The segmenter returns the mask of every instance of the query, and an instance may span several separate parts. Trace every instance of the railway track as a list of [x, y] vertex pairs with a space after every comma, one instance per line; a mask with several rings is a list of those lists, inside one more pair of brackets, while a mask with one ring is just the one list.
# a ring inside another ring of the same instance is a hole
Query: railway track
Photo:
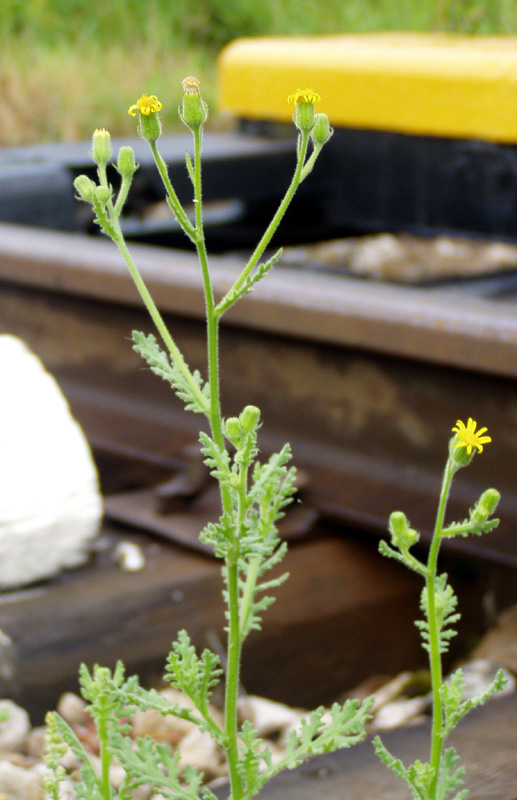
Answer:
[[[428, 536], [433, 520], [448, 430], [456, 417], [471, 415], [488, 426], [495, 443], [456, 483], [450, 513], [462, 516], [486, 483], [486, 474], [502, 492], [501, 527], [485, 540], [463, 541], [449, 556], [464, 605], [463, 643], [491, 622], [491, 613], [514, 602], [517, 549], [513, 532], [517, 508], [513, 475], [517, 452], [512, 433], [517, 399], [512, 356], [516, 346], [511, 298], [502, 306], [473, 285], [466, 303], [463, 287], [415, 288], [371, 285], [352, 279], [279, 267], [267, 285], [245, 301], [241, 316], [230, 318], [222, 333], [223, 405], [230, 415], [250, 401], [261, 407], [265, 422], [262, 446], [266, 452], [289, 440], [304, 477], [302, 503], [287, 521], [286, 535], [292, 540], [289, 591], [276, 608], [262, 640], [251, 641], [244, 672], [246, 687], [300, 706], [329, 699], [367, 674], [423, 663], [412, 622], [420, 583], [378, 557], [375, 544], [395, 503]], [[110, 243], [81, 235], [2, 225], [0, 229], [0, 329], [23, 337], [55, 375], [94, 448], [106, 500], [105, 545], [88, 566], [41, 587], [5, 596], [0, 603], [0, 627], [10, 637], [3, 657], [14, 666], [4, 679], [4, 694], [28, 699], [38, 714], [66, 687], [73, 688], [78, 661], [119, 657], [150, 679], [158, 672], [175, 628], [187, 625], [200, 645], [209, 633], [222, 636], [223, 623], [216, 564], [198, 548], [196, 533], [217, 511], [196, 452], [197, 418], [184, 414], [167, 387], [144, 369], [128, 342], [132, 328], [149, 330], [149, 322]], [[204, 370], [204, 334], [201, 280], [190, 254], [137, 244], [137, 258], [150, 287], [192, 366]], [[129, 538], [142, 545], [147, 565], [141, 573], [122, 573], [111, 555], [118, 543]], [[238, 268], [236, 255], [214, 257], [215, 284], [222, 290]], [[280, 670], [264, 671], [255, 667], [264, 652], [275, 662], [281, 642], [292, 654]], [[338, 643], [348, 636], [359, 642], [355, 655], [343, 659]], [[406, 632], [393, 650], [389, 645], [390, 619]], [[298, 662], [308, 640], [315, 641], [314, 662]], [[305, 678], [320, 674], [321, 684]]]
[[[252, 637], [242, 673], [246, 688], [301, 706], [327, 702], [368, 675], [423, 664], [413, 622], [420, 582], [379, 557], [375, 545], [396, 505], [429, 539], [449, 432], [456, 419], [471, 416], [489, 428], [494, 444], [456, 480], [449, 515], [461, 517], [489, 481], [501, 491], [501, 526], [486, 539], [452, 541], [445, 558], [462, 601], [463, 629], [454, 657], [494, 619], [494, 613], [516, 601], [517, 443], [517, 280], [513, 271], [465, 280], [431, 281], [424, 286], [370, 281], [317, 268], [279, 265], [267, 281], [225, 316], [222, 334], [223, 407], [227, 416], [237, 413], [247, 402], [259, 405], [265, 422], [262, 446], [267, 453], [289, 440], [303, 476], [302, 503], [286, 520], [284, 535], [292, 541], [288, 566], [292, 575], [261, 639]], [[196, 450], [197, 419], [184, 414], [167, 387], [145, 370], [128, 342], [132, 329], [151, 330], [124, 265], [110, 242], [89, 235], [90, 222], [72, 202], [72, 177], [85, 170], [83, 145], [58, 150], [46, 146], [0, 157], [0, 189], [17, 157], [24, 163], [21, 198], [0, 196], [0, 331], [22, 336], [56, 377], [94, 449], [105, 497], [106, 515], [99, 547], [88, 566], [47, 583], [0, 597], [1, 692], [29, 704], [35, 716], [42, 715], [63, 689], [76, 687], [77, 662], [123, 658], [131, 669], [154, 680], [176, 629], [186, 625], [198, 645], [223, 635], [217, 564], [198, 546], [197, 531], [218, 512]], [[275, 187], [261, 179], [272, 170], [281, 187], [291, 168], [292, 142], [232, 136], [207, 138], [205, 191], [208, 199], [214, 288], [221, 295], [238, 273], [242, 252], [277, 200]], [[142, 274], [191, 366], [204, 372], [205, 333], [202, 283], [195, 257], [183, 249], [174, 224], [162, 222], [158, 187], [144, 151], [138, 150], [140, 184], [126, 224]], [[334, 214], [313, 211], [330, 190], [324, 179], [305, 189], [279, 235], [286, 243], [299, 244], [299, 230], [310, 228], [314, 240], [347, 233]], [[139, 573], [123, 573], [113, 555], [119, 543], [130, 539], [141, 547], [146, 565]], [[164, 153], [182, 197], [184, 139], [172, 137], [164, 143]], [[37, 189], [51, 180], [57, 189], [50, 208]], [[343, 654], [344, 639], [358, 644]], [[392, 620], [397, 618], [397, 642], [392, 637]], [[335, 139], [342, 148], [346, 134]]]

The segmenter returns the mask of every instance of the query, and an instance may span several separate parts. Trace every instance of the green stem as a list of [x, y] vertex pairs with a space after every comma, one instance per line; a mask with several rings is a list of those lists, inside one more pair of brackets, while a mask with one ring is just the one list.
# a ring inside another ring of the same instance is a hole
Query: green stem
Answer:
[[108, 746], [108, 734], [107, 721], [101, 717], [98, 723], [98, 736], [100, 748], [101, 768], [101, 774], [99, 780], [99, 786], [101, 797], [105, 800], [111, 800], [111, 788], [109, 772], [112, 759]]
[[430, 798], [434, 799], [436, 795], [443, 744], [443, 712], [440, 691], [442, 684], [442, 671], [439, 630], [436, 603], [436, 594], [435, 590], [437, 575], [437, 564], [447, 501], [454, 472], [452, 459], [449, 458], [445, 468], [434, 531], [428, 559], [426, 579], [427, 606], [429, 629], [429, 657], [433, 702], [433, 709], [430, 764], [435, 770], [430, 793]]
[[231, 800], [241, 800], [243, 793], [243, 782], [238, 767], [239, 752], [238, 743], [237, 709], [238, 689], [240, 679], [241, 639], [239, 627], [238, 574], [238, 562], [232, 564], [227, 561], [227, 581], [229, 620], [226, 686], [225, 701], [225, 720], [226, 750], [232, 790], [231, 795]]
[[206, 399], [193, 379], [189, 369], [168, 330], [137, 267], [132, 258], [126, 244], [117, 219], [112, 216], [113, 225], [115, 230], [113, 238], [123, 257], [138, 291], [161, 337], [170, 353], [172, 358], [186, 378], [192, 391], [202, 408], [204, 407], [208, 416], [209, 413]]
[[167, 193], [170, 207], [184, 231], [194, 242], [196, 231], [184, 210], [179, 200], [170, 180], [166, 164], [157, 148], [156, 141], [150, 140], [149, 142], [150, 148]]
[[120, 189], [113, 210], [117, 220], [122, 210], [127, 198], [131, 184], [132, 179], [127, 178], [123, 178], [122, 180]]
[[[227, 667], [225, 697], [225, 728], [226, 750], [232, 789], [232, 800], [240, 800], [243, 793], [243, 783], [238, 767], [239, 752], [238, 741], [237, 706], [241, 656], [241, 639], [239, 627], [239, 584], [238, 539], [239, 533], [238, 524], [234, 533], [235, 539], [234, 553], [226, 559], [228, 600], [228, 636]], [[194, 195], [196, 230], [195, 242], [201, 267], [204, 287], [207, 321], [207, 336], [208, 366], [211, 404], [209, 417], [213, 438], [220, 448], [224, 448], [224, 441], [220, 400], [219, 379], [218, 318], [215, 312], [214, 298], [203, 231], [202, 206], [201, 151], [202, 131], [200, 127], [193, 131], [194, 139]], [[221, 486], [221, 497], [223, 509], [228, 513], [232, 512], [231, 496], [227, 487]]]
[[261, 556], [258, 554], [252, 557], [250, 561], [246, 579], [246, 583], [241, 602], [240, 613], [240, 621], [239, 628], [241, 638], [243, 638], [246, 627], [255, 590], [258, 575], [258, 571], [261, 563]]
[[[307, 151], [309, 136], [307, 132], [300, 133], [300, 145], [298, 149], [298, 157], [296, 169], [291, 182], [284, 197], [263, 236], [254, 251], [242, 273], [226, 295], [228, 295], [240, 289], [251, 272], [257, 265], [292, 200], [295, 193], [301, 181], [301, 177]], [[225, 311], [228, 306], [223, 307], [225, 299], [224, 297], [216, 309], [216, 313], [220, 316]]]
[[218, 321], [215, 311], [215, 304], [208, 262], [208, 258], [204, 236], [202, 212], [201, 144], [202, 131], [200, 127], [193, 131], [194, 141], [194, 194], [195, 216], [195, 243], [201, 267], [205, 298], [207, 325], [207, 337], [208, 367], [210, 391], [210, 421], [213, 439], [220, 448], [224, 448], [224, 441], [222, 429], [222, 419], [220, 401], [219, 374]]
[[[206, 309], [207, 329], [208, 376], [210, 391], [210, 405], [209, 418], [213, 439], [220, 448], [224, 450], [224, 442], [220, 396], [219, 359], [219, 337], [218, 318], [215, 312], [215, 305], [203, 227], [202, 202], [201, 152], [202, 130], [201, 126], [193, 131], [194, 141], [194, 198], [196, 227], [194, 240], [202, 272]], [[223, 510], [231, 514], [231, 503], [230, 492], [226, 486], [221, 486], [221, 498]]]
[[320, 153], [323, 146], [324, 145], [320, 144], [315, 146], [311, 155], [305, 164], [301, 173], [300, 178], [300, 183], [304, 181], [311, 172]]

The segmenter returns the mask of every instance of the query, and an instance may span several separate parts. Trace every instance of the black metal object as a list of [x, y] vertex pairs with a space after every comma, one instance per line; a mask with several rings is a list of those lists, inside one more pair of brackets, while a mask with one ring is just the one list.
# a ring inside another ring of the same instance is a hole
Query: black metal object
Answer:
[[[203, 142], [203, 180], [207, 241], [212, 251], [251, 246], [260, 237], [272, 214], [280, 202], [292, 176], [295, 165], [295, 142], [291, 130], [288, 138], [246, 137], [236, 134], [205, 135]], [[46, 228], [99, 234], [90, 208], [73, 200], [73, 179], [82, 172], [94, 177], [96, 167], [88, 158], [88, 143], [82, 142], [76, 144], [44, 145], [0, 150], [0, 221]], [[121, 144], [132, 144], [139, 166], [122, 220], [129, 239], [156, 244], [179, 247], [189, 246], [188, 240], [166, 207], [162, 182], [146, 142], [138, 139], [130, 141], [113, 141], [114, 159]], [[330, 235], [322, 193], [327, 187], [317, 182], [308, 182], [301, 187], [281, 228], [282, 243], [299, 242], [300, 230], [310, 231], [310, 241]], [[185, 152], [192, 150], [192, 137], [179, 134], [160, 138], [160, 150], [168, 166], [170, 177], [181, 201], [188, 208], [192, 201], [192, 189], [185, 166]], [[120, 177], [114, 168], [109, 168], [109, 178], [116, 189]], [[165, 214], [154, 213], [161, 202], [164, 207]]]
[[[339, 128], [325, 148], [309, 181], [303, 184], [283, 222], [278, 237], [285, 244], [377, 231], [406, 231], [425, 236], [447, 233], [517, 241], [517, 146], [480, 141], [400, 134], [392, 132]], [[204, 196], [207, 209], [207, 238], [213, 251], [251, 246], [260, 235], [282, 197], [294, 169], [294, 136], [292, 127], [261, 123], [243, 123], [240, 134], [207, 134], [204, 139]], [[2, 221], [59, 229], [96, 231], [89, 208], [73, 203], [73, 180], [80, 172], [94, 176], [94, 164], [87, 159], [88, 143], [46, 145], [0, 150], [0, 217]], [[162, 215], [152, 223], [148, 211], [163, 199], [163, 188], [146, 142], [132, 140], [140, 167], [127, 206], [126, 222], [128, 237], [155, 244], [184, 247], [188, 242], [170, 214]], [[192, 147], [189, 135], [163, 136], [159, 144], [180, 200], [189, 205], [192, 193], [183, 156]], [[114, 168], [109, 175], [115, 187], [119, 180]], [[123, 142], [114, 141], [114, 154]]]
[[338, 129], [328, 146], [327, 157], [332, 167], [325, 170], [331, 200], [327, 207], [329, 218], [334, 225], [361, 232], [384, 231], [408, 231], [422, 235], [449, 233], [512, 240], [517, 240], [517, 146], [480, 141], [409, 135], [380, 131]]
[[[384, 231], [405, 231], [424, 236], [451, 234], [517, 241], [517, 145], [467, 139], [411, 135], [379, 130], [337, 128], [322, 153], [317, 168], [311, 176], [312, 191], [319, 194], [328, 228], [337, 236]], [[277, 136], [284, 128], [276, 123], [242, 120], [240, 129], [247, 135]]]

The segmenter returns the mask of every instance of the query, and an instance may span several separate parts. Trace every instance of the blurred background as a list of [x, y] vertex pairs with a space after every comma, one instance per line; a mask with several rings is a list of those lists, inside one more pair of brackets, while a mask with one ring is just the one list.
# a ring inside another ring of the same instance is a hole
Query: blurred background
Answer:
[[89, 0], [0, 0], [0, 35], [2, 55], [0, 66], [0, 88], [2, 99], [0, 146], [13, 146], [49, 141], [88, 139], [96, 127], [108, 127], [113, 135], [134, 135], [134, 120], [128, 117], [127, 108], [144, 92], [157, 94], [164, 103], [162, 118], [167, 131], [178, 126], [177, 108], [181, 78], [194, 73], [202, 82], [203, 94], [212, 111], [210, 126], [219, 128], [226, 123], [217, 113], [215, 63], [220, 49], [232, 39], [245, 36], [333, 33], [394, 30], [442, 31], [476, 35], [517, 34], [517, 5], [514, 0], [326, 0], [325, 4], [317, 0], [197, 0], [114, 0], [100, 3]]

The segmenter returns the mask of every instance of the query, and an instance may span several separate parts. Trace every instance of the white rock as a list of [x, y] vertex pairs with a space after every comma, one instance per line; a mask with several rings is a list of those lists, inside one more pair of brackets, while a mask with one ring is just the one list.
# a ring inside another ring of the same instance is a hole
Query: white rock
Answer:
[[[173, 715], [161, 716], [153, 710], [141, 711], [137, 710], [134, 714], [132, 731], [134, 738], [149, 735], [157, 741], [162, 742], [174, 743], [193, 730], [197, 730], [197, 724]], [[199, 716], [191, 700], [180, 692], [172, 688], [167, 688], [160, 693], [171, 702], [192, 711]], [[217, 723], [222, 727], [223, 721], [221, 716], [216, 709], [210, 707], [210, 713]]]
[[3, 760], [0, 764], [0, 796], [6, 797], [6, 800], [42, 800], [44, 793], [43, 784], [41, 776], [37, 773], [12, 764]]
[[381, 708], [377, 713], [372, 723], [373, 730], [386, 730], [391, 729], [412, 721], [416, 721], [425, 711], [428, 706], [428, 701], [426, 697], [417, 697], [413, 698], [405, 698], [388, 703]]
[[110, 765], [109, 772], [109, 776], [110, 784], [114, 789], [119, 790], [124, 780], [126, 775], [126, 771], [120, 763], [116, 762]]
[[0, 395], [0, 484], [2, 488], [0, 499], [0, 588], [11, 588], [52, 576], [65, 568], [77, 566], [86, 560], [90, 543], [98, 530], [102, 513], [102, 506], [96, 471], [87, 442], [79, 426], [72, 417], [67, 403], [55, 381], [20, 339], [3, 334], [0, 338], [0, 367], [2, 375], [2, 391]]
[[120, 568], [124, 571], [130, 572], [142, 570], [146, 564], [146, 560], [141, 547], [136, 543], [128, 541], [123, 541], [118, 543], [114, 550], [114, 557]]
[[[475, 659], [461, 666], [465, 685], [464, 694], [464, 699], [469, 699], [474, 698], [477, 694], [486, 690], [492, 683], [500, 667], [487, 659]], [[496, 698], [511, 694], [515, 691], [516, 681], [514, 676], [506, 670], [504, 670], [507, 681], [506, 686], [497, 694], [493, 696]]]
[[291, 708], [283, 704], [260, 697], [254, 696], [246, 696], [239, 699], [238, 704], [238, 711], [241, 718], [250, 721], [261, 737], [281, 733], [286, 729], [290, 730], [297, 727], [306, 712]]
[[[78, 784], [71, 778], [65, 778], [59, 785], [59, 800], [77, 800], [76, 788]], [[36, 765], [32, 771], [41, 776], [42, 781], [43, 783], [44, 776], [50, 774], [44, 765]], [[45, 793], [44, 797], [49, 800], [49, 795]]]
[[204, 773], [205, 777], [214, 776], [223, 774], [221, 751], [218, 745], [207, 732], [201, 732], [197, 727], [184, 736], [178, 745], [178, 749], [181, 755], [179, 763], [180, 768], [184, 768], [188, 765], [191, 765]]
[[28, 756], [34, 759], [43, 759], [46, 749], [46, 726], [40, 726], [32, 729], [26, 737], [25, 746]]
[[13, 752], [21, 749], [31, 728], [29, 716], [25, 710], [9, 700], [0, 700], [0, 712], [8, 715], [6, 720], [0, 723], [0, 751], [6, 752], [7, 751]]
[[382, 707], [395, 700], [401, 695], [410, 683], [412, 679], [412, 672], [406, 671], [399, 674], [375, 691], [375, 699], [371, 710], [375, 713]]
[[57, 710], [61, 717], [71, 726], [78, 725], [84, 725], [88, 722], [90, 718], [86, 711], [86, 704], [84, 700], [73, 692], [67, 692], [60, 696], [57, 706]]

